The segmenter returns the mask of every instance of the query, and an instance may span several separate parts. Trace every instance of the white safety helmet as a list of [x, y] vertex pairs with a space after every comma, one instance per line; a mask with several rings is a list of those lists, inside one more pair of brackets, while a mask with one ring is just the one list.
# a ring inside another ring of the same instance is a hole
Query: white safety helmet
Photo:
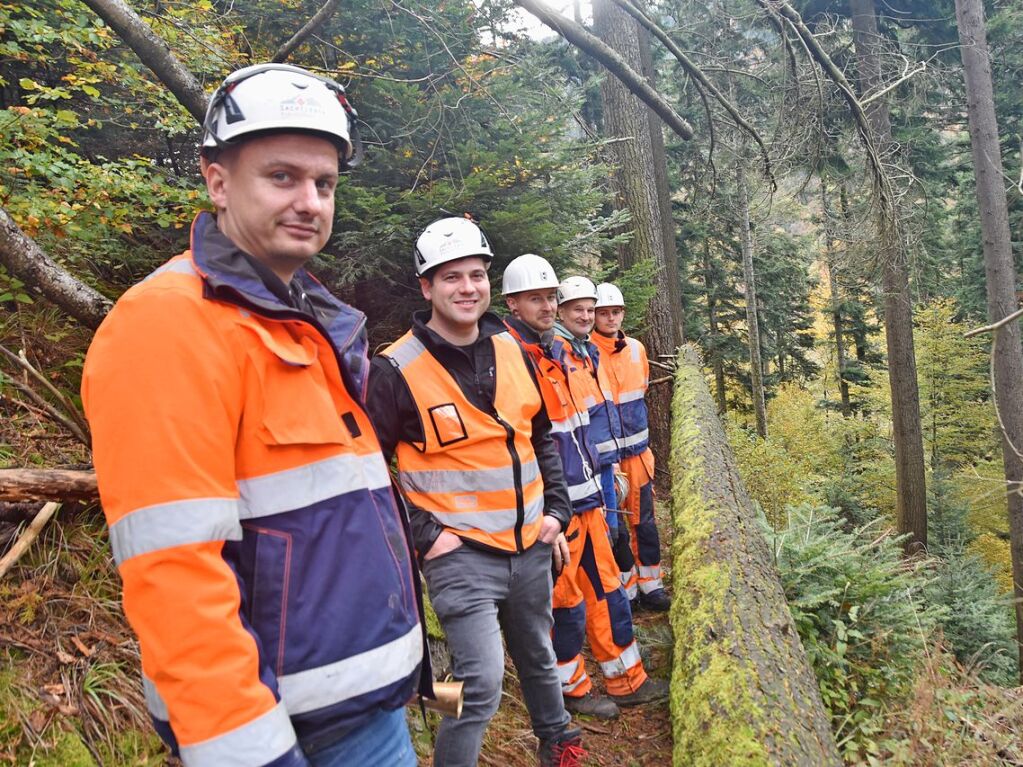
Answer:
[[489, 264], [493, 258], [493, 252], [487, 239], [477, 224], [465, 217], [450, 217], [437, 220], [429, 225], [418, 238], [414, 250], [414, 262], [417, 275], [422, 276], [438, 265], [470, 256], [479, 256]]
[[356, 125], [357, 113], [347, 100], [343, 85], [293, 65], [268, 63], [242, 68], [229, 75], [210, 98], [203, 126], [202, 152], [229, 146], [250, 134], [266, 131], [307, 131], [321, 134], [338, 145], [342, 171], [353, 167], [361, 161], [363, 152]]
[[619, 288], [610, 283], [602, 283], [596, 286], [597, 297], [596, 308], [609, 307], [625, 307], [625, 303], [623, 295]]
[[558, 289], [557, 298], [559, 306], [570, 301], [583, 298], [588, 298], [596, 300], [598, 297], [596, 288], [593, 282], [587, 278], [582, 276], [573, 276], [564, 280], [560, 285]]
[[525, 291], [545, 289], [557, 289], [559, 285], [555, 271], [547, 260], [540, 256], [528, 253], [517, 257], [510, 262], [504, 271], [502, 285], [502, 295], [509, 295]]

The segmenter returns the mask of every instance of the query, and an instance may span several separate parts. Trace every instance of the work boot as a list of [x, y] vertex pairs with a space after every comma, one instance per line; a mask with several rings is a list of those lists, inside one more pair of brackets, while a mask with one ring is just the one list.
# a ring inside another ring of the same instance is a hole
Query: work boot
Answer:
[[647, 610], [658, 612], [667, 612], [670, 608], [671, 603], [670, 599], [663, 588], [659, 588], [649, 593], [641, 593], [638, 599], [640, 606]]
[[581, 767], [587, 752], [582, 746], [581, 730], [576, 728], [566, 730], [560, 735], [553, 739], [541, 741], [538, 754], [538, 767]]
[[573, 713], [608, 720], [617, 718], [620, 713], [616, 704], [609, 697], [598, 695], [592, 690], [581, 696], [564, 696], [565, 709]]
[[639, 705], [654, 702], [659, 702], [667, 699], [670, 691], [670, 686], [666, 681], [649, 678], [634, 692], [623, 695], [608, 695], [618, 706], [626, 707]]

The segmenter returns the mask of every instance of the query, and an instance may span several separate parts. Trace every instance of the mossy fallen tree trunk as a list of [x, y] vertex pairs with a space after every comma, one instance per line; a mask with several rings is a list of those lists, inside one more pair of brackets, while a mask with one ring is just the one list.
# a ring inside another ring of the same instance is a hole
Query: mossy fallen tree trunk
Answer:
[[681, 348], [673, 404], [671, 469], [673, 486], [672, 511], [675, 532], [672, 573], [674, 596], [671, 616], [675, 645], [671, 703], [676, 767], [695, 765], [804, 765], [816, 767], [841, 764], [816, 680], [795, 629], [770, 551], [761, 533], [755, 511], [739, 477], [695, 348]]

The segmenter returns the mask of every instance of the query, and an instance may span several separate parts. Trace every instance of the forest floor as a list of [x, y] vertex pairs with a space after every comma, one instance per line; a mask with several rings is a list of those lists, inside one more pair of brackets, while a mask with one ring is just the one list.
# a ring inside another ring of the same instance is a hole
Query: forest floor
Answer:
[[[584, 763], [593, 767], [665, 767], [672, 762], [672, 741], [669, 703], [665, 701], [657, 704], [622, 709], [620, 718], [612, 721], [597, 720], [589, 717], [575, 717], [574, 724], [582, 728], [584, 745], [589, 755]], [[505, 689], [500, 709], [488, 728], [479, 762], [484, 767], [535, 767], [537, 741], [533, 735], [511, 659], [506, 658]], [[671, 636], [666, 613], [639, 612], [635, 618], [637, 638], [643, 648], [645, 667], [651, 676], [663, 679], [670, 678]], [[428, 712], [429, 733], [420, 715], [416, 713], [408, 718], [422, 767], [433, 765], [429, 755], [439, 717]], [[587, 656], [587, 667], [596, 686], [602, 686], [602, 681], [591, 656]]]

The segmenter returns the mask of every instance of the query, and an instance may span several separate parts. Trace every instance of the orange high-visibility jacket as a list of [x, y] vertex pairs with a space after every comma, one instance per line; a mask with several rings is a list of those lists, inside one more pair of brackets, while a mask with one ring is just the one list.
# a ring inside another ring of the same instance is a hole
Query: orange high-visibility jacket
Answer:
[[584, 405], [588, 410], [590, 418], [590, 436], [598, 452], [600, 467], [605, 468], [617, 463], [620, 457], [619, 444], [622, 437], [622, 424], [607, 375], [599, 363], [599, 351], [592, 343], [586, 343], [587, 355], [583, 356], [575, 349], [570, 338], [560, 335], [555, 340], [555, 344], [563, 345], [564, 350], [559, 357], [566, 363], [574, 392], [581, 392]]
[[574, 513], [581, 513], [603, 505], [599, 474], [599, 458], [589, 433], [589, 412], [572, 388], [567, 367], [563, 359], [565, 347], [557, 341], [546, 347], [542, 345], [535, 332], [521, 321], [512, 318], [505, 321], [510, 333], [527, 352], [536, 369], [538, 384], [552, 427], [551, 431], [559, 452]]
[[607, 337], [595, 332], [591, 333], [590, 340], [600, 350], [599, 367], [606, 373], [615, 402], [618, 407], [622, 423], [622, 436], [618, 443], [622, 458], [643, 454], [649, 444], [648, 413], [644, 398], [649, 382], [649, 364], [645, 347], [637, 339], [626, 336], [620, 331], [616, 337]]
[[125, 614], [139, 638], [147, 704], [159, 732], [189, 766], [305, 765], [301, 746], [329, 742], [381, 710], [397, 709], [410, 698], [423, 656], [412, 560], [375, 432], [363, 409], [360, 390], [367, 371], [363, 316], [332, 297], [311, 278], [302, 274], [303, 286], [325, 309], [318, 319], [277, 301], [206, 213], [193, 224], [191, 250], [175, 257], [122, 297], [97, 332], [85, 363], [81, 394], [92, 431], [99, 490], [123, 584]]
[[506, 331], [491, 337], [496, 356], [494, 412], [481, 411], [470, 402], [454, 379], [410, 330], [381, 353], [397, 368], [410, 391], [423, 426], [424, 443], [399, 442], [396, 449], [399, 482], [412, 505], [428, 513], [447, 530], [486, 547], [506, 552], [521, 552], [532, 546], [540, 533], [544, 505], [543, 482], [531, 441], [532, 420], [541, 407], [541, 399], [518, 345]]

